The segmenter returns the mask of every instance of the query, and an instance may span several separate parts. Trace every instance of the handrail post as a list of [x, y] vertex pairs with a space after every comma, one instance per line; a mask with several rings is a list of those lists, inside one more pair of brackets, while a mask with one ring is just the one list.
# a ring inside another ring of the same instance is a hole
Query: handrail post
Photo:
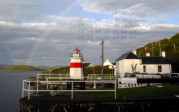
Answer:
[[48, 77], [47, 79], [47, 91], [48, 89]]
[[96, 89], [96, 81], [95, 83], [96, 76], [94, 79], [94, 87], [92, 88]]
[[117, 90], [116, 85], [117, 87], [116, 81], [117, 83], [116, 79], [116, 75], [115, 78], [115, 101], [117, 98], [116, 94]]
[[24, 81], [23, 79], [22, 88], [22, 99], [24, 96]]
[[30, 100], [30, 82], [29, 80], [28, 92], [28, 100]]
[[38, 77], [37, 80], [37, 94], [39, 89], [38, 86], [39, 86], [38, 81]]
[[73, 81], [70, 83], [72, 84], [71, 87], [71, 100], [73, 100]]

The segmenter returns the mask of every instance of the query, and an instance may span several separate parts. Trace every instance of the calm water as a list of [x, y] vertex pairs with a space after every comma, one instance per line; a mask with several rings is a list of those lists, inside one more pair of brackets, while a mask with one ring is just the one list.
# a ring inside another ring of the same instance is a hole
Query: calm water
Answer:
[[0, 112], [18, 112], [19, 99], [21, 98], [22, 94], [21, 95], [22, 91], [22, 80], [27, 79], [27, 77], [36, 76], [36, 74], [40, 73], [42, 72], [36, 71], [0, 71]]

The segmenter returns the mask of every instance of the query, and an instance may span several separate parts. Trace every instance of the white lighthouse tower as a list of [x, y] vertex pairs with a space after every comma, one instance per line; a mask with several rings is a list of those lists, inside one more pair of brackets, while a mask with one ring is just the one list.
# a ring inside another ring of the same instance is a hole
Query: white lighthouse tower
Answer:
[[82, 58], [82, 54], [81, 54], [79, 49], [75, 49], [73, 53], [72, 55], [71, 53], [71, 57], [70, 72], [70, 79], [78, 80], [82, 80], [84, 76], [83, 77], [83, 73]]

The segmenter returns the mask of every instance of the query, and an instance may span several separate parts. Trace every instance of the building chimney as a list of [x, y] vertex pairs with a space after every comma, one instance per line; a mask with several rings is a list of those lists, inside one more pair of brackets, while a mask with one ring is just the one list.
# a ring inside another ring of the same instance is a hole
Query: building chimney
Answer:
[[136, 56], [136, 49], [134, 47], [133, 52]]
[[150, 54], [148, 50], [147, 51], [146, 56], [150, 56]]
[[162, 51], [162, 57], [166, 57], [166, 55], [165, 51]]

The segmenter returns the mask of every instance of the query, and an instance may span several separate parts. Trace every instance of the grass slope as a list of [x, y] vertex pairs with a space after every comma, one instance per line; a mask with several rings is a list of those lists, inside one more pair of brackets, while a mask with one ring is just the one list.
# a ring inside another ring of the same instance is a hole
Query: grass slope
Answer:
[[[147, 49], [151, 55], [152, 56], [160, 56], [160, 50], [159, 46], [161, 46], [161, 51], [165, 51], [166, 52], [166, 56], [169, 61], [171, 62], [172, 66], [173, 73], [174, 72], [179, 72], [179, 33], [169, 39], [166, 38], [158, 41], [156, 42], [150, 43], [144, 46], [137, 49], [137, 55], [140, 56], [145, 56]], [[152, 45], [153, 47], [153, 53], [152, 50]]]
[[[139, 98], [154, 97], [163, 97], [172, 96], [179, 95], [179, 86], [167, 86], [165, 87], [158, 88], [156, 87], [149, 87], [135, 88], [131, 88], [117, 89], [117, 97], [120, 98]], [[95, 92], [97, 93], [92, 93], [90, 94], [94, 97], [101, 97], [103, 98], [108, 97], [106, 98], [114, 97], [114, 93], [112, 92]]]
[[14, 66], [10, 68], [3, 69], [3, 70], [16, 71], [38, 71], [42, 70], [31, 66], [23, 65], [16, 65], [18, 66]]

